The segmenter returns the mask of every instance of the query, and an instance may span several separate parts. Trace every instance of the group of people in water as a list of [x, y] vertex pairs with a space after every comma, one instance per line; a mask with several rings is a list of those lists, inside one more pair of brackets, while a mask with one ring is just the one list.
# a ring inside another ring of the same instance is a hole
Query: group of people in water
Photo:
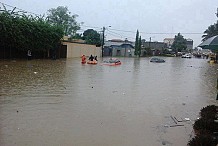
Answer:
[[[115, 58], [110, 58], [110, 59], [103, 62], [103, 65], [110, 65], [111, 66], [116, 65], [120, 65], [121, 64], [120, 60], [119, 60]], [[90, 57], [88, 59], [87, 64], [97, 64], [98, 63], [97, 56], [90, 55]], [[80, 63], [85, 64], [86, 62], [86, 57], [87, 56], [83, 55], [82, 55], [81, 59], [82, 57], [82, 62]]]
[[89, 58], [90, 61], [95, 61], [93, 60], [98, 61], [97, 58], [97, 56], [92, 56], [92, 54]]
[[[93, 62], [95, 62], [99, 61], [97, 60], [97, 56], [93, 56], [92, 53], [88, 60], [91, 62], [95, 61]], [[84, 55], [82, 55], [82, 63], [86, 63], [86, 56]]]

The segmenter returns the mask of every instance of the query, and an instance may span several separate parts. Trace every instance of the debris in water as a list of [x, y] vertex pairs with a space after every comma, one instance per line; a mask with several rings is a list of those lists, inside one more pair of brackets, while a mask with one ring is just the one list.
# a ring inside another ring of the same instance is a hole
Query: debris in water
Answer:
[[170, 116], [175, 123], [176, 124], [177, 124], [176, 120], [171, 116]]
[[177, 124], [179, 125], [172, 125], [169, 127], [175, 127], [179, 126], [183, 126], [185, 125], [181, 125]]
[[37, 74], [39, 72], [34, 72], [34, 74]]
[[186, 103], [182, 103], [182, 105], [186, 105]]
[[182, 122], [184, 121], [179, 120], [175, 117], [173, 118], [175, 118], [177, 122]]
[[93, 86], [92, 87], [93, 89]]
[[190, 121], [190, 119], [189, 118], [185, 118], [186, 121]]

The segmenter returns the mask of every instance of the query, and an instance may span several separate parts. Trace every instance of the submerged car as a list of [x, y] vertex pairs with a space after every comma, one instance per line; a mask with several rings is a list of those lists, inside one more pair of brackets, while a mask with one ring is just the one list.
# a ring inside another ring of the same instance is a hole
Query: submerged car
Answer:
[[160, 58], [151, 58], [150, 62], [163, 63], [166, 61]]

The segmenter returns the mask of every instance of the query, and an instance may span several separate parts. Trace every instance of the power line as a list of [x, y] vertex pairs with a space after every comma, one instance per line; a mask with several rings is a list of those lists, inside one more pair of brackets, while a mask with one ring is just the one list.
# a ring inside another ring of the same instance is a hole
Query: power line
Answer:
[[[141, 32], [139, 33], [146, 34], [158, 34], [162, 35], [169, 34], [178, 34], [178, 32]], [[112, 28], [109, 29], [112, 30], [121, 32], [132, 33], [137, 33], [134, 31], [128, 30], [124, 30]], [[182, 34], [203, 34], [205, 33], [199, 32], [179, 32]], [[83, 25], [85, 27], [96, 28], [100, 28], [102, 27], [97, 27], [91, 26]]]
[[111, 31], [109, 31], [106, 33], [116, 37], [122, 38], [126, 38], [135, 39], [135, 38], [127, 36], [125, 36], [115, 33]]
[[[173, 32], [139, 32], [142, 34], [151, 34], [162, 35], [177, 34], [179, 33]], [[24, 10], [10, 5], [0, 2], [3, 6], [4, 6], [4, 5], [12, 8], [16, 8], [16, 9], [27, 13], [37, 15], [35, 16], [40, 16], [40, 15], [35, 13]], [[132, 33], [136, 33], [135, 31], [125, 30], [118, 29], [112, 28], [109, 29], [112, 30], [121, 32]], [[199, 32], [201, 33], [197, 32], [179, 32], [182, 34], [190, 34], [197, 35], [201, 34], [201, 35], [205, 33]], [[80, 27], [84, 27], [93, 28], [102, 29], [101, 27], [91, 26], [83, 25]]]
[[[107, 34], [117, 37], [118, 37], [118, 35], [112, 34], [114, 33], [107, 32]], [[120, 37], [122, 38], [122, 36], [119, 36]]]
[[135, 33], [137, 32], [126, 30], [122, 30], [110, 28], [111, 30], [124, 32]]
[[[179, 34], [175, 32], [172, 33], [168, 33], [164, 32], [163, 33], [159, 32], [155, 33], [157, 32], [152, 33], [146, 32], [141, 32], [139, 33], [150, 34], [157, 34], [161, 35], [170, 34]], [[180, 34], [205, 34], [203, 33], [196, 33], [192, 32], [194, 33], [190, 32], [192, 33], [184, 32], [180, 32]]]
[[109, 30], [107, 30], [108, 32], [121, 36], [119, 37], [124, 37], [120, 34]]
[[[139, 33], [146, 34], [162, 34], [160, 35], [169, 34], [178, 34], [178, 32], [141, 32]], [[110, 30], [118, 31], [122, 32], [135, 33], [137, 32], [126, 30], [115, 29], [111, 28]], [[203, 34], [205, 33], [193, 32], [179, 32], [182, 34]]]
[[96, 27], [92, 26], [82, 25], [82, 27], [94, 28], [103, 29], [100, 27]]
[[23, 12], [30, 13], [28, 14], [33, 14], [37, 16], [41, 16], [40, 15], [35, 13], [24, 10], [17, 7], [13, 6], [0, 2], [3, 6], [7, 6], [13, 8], [14, 10], [14, 8]]

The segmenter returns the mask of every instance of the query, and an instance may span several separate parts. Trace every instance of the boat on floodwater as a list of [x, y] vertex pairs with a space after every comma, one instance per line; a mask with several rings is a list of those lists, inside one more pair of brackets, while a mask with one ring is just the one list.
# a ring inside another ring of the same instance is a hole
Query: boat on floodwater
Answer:
[[121, 61], [116, 58], [111, 58], [111, 59], [103, 61], [102, 65], [114, 66], [121, 65]]
[[98, 62], [96, 60], [90, 61], [91, 60], [87, 61], [87, 64], [96, 65]]

